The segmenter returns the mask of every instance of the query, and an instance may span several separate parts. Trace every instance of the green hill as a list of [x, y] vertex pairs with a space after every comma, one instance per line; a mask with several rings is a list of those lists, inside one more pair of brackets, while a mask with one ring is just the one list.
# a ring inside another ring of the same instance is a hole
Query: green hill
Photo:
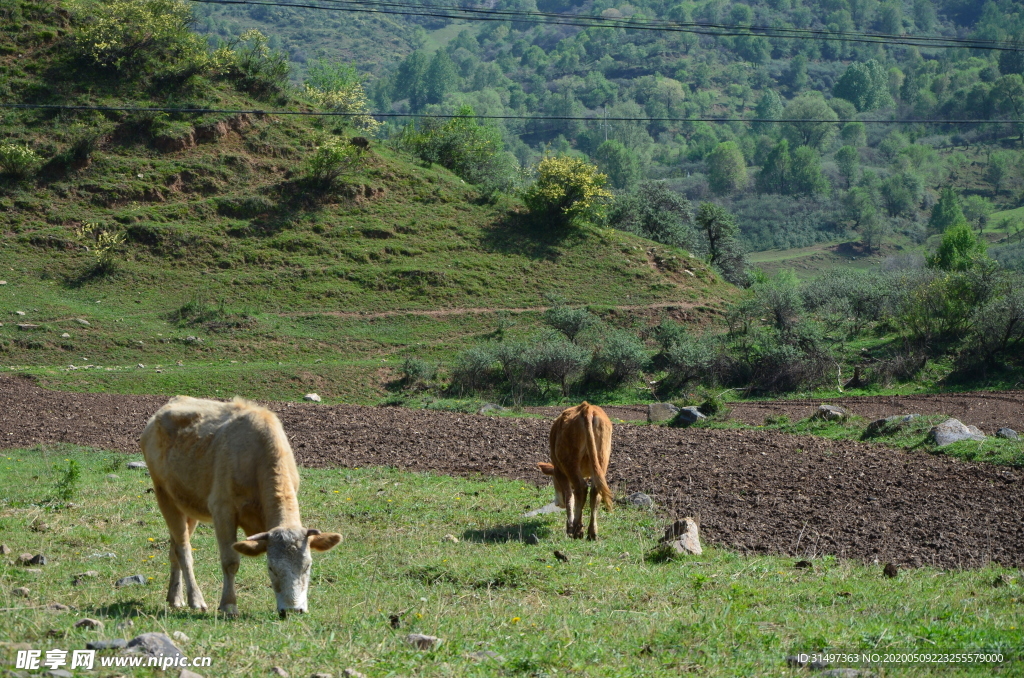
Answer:
[[[0, 112], [0, 144], [33, 151], [35, 167], [22, 178], [9, 173], [0, 177], [0, 315], [0, 361], [74, 388], [294, 397], [313, 389], [331, 398], [365, 401], [378, 399], [403, 351], [415, 346], [417, 355], [442, 358], [512, 323], [501, 312], [523, 313], [510, 334], [532, 331], [550, 294], [597, 310], [624, 307], [625, 315], [656, 323], [665, 306], [716, 314], [733, 289], [688, 253], [599, 226], [556, 231], [524, 219], [514, 201], [485, 201], [473, 187], [439, 166], [427, 166], [385, 143], [372, 141], [357, 166], [328, 191], [308, 181], [306, 165], [317, 144], [358, 135], [359, 131], [300, 116], [233, 113], [185, 114], [127, 111], [7, 109]], [[132, 108], [166, 105], [234, 110], [302, 110], [306, 105], [273, 77], [273, 62], [211, 64], [179, 33], [154, 39], [119, 68], [88, 59], [76, 38], [84, 19], [56, 2], [18, 1], [9, 6], [0, 40], [0, 102]], [[100, 257], [106, 237], [115, 244]]]

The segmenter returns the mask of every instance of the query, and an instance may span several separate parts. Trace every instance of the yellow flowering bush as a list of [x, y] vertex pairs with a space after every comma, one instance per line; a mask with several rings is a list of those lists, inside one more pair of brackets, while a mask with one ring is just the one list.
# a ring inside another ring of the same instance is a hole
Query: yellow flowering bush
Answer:
[[306, 83], [305, 88], [307, 96], [320, 108], [327, 111], [350, 114], [345, 116], [351, 123], [356, 128], [372, 135], [381, 127], [382, 123], [376, 120], [370, 115], [368, 98], [361, 82], [353, 82], [339, 89], [329, 90], [321, 90]]
[[39, 156], [26, 145], [6, 144], [0, 144], [0, 172], [16, 177], [22, 178], [30, 176], [34, 171], [40, 160]]
[[77, 23], [72, 38], [79, 52], [95, 61], [99, 65], [124, 70], [140, 68], [151, 58], [173, 58], [199, 61], [204, 67], [209, 58], [203, 38], [189, 30], [194, 20], [190, 4], [182, 0], [76, 0], [69, 5]]
[[582, 159], [569, 156], [547, 156], [537, 165], [537, 179], [525, 192], [524, 201], [531, 214], [551, 219], [563, 226], [599, 218], [612, 194], [605, 187], [608, 180], [607, 175], [600, 173], [597, 167]]
[[338, 178], [354, 169], [360, 160], [360, 149], [344, 140], [334, 137], [329, 137], [316, 146], [308, 162], [308, 174], [313, 181], [325, 187], [331, 187]]

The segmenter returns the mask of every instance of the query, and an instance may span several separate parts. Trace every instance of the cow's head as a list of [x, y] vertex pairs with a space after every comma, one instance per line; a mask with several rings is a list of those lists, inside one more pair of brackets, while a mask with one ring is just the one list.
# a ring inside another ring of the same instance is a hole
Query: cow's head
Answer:
[[282, 619], [286, 617], [288, 611], [306, 612], [308, 608], [307, 598], [311, 564], [311, 550], [328, 551], [341, 541], [341, 535], [334, 533], [322, 533], [317, 529], [277, 527], [267, 532], [247, 537], [244, 541], [236, 542], [232, 547], [239, 553], [253, 557], [266, 553], [270, 578], [276, 596], [278, 612]]

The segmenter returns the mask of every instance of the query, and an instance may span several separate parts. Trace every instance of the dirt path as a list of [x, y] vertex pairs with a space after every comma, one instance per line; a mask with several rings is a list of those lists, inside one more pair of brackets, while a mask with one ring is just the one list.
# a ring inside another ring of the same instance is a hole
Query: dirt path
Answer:
[[[415, 316], [438, 317], [457, 315], [507, 313], [544, 312], [550, 309], [550, 306], [538, 306], [536, 307], [501, 308], [461, 308], [418, 310], [399, 310], [375, 312], [327, 311], [279, 313], [285, 317], [301, 317], [321, 315], [334, 317], [371, 319], [400, 316]], [[637, 311], [667, 309], [689, 309], [695, 307], [696, 303], [684, 301], [675, 301], [641, 305], [615, 305], [614, 309], [622, 311]]]
[[[761, 431], [668, 429], [657, 427], [617, 425], [609, 478], [619, 493], [646, 491], [668, 517], [700, 512], [705, 540], [744, 552], [813, 555], [831, 554], [861, 560], [947, 567], [977, 567], [992, 561], [1024, 568], [1024, 472], [917, 452], [901, 452], [875, 445]], [[291, 439], [300, 465], [312, 467], [381, 465], [459, 475], [489, 475], [543, 483], [534, 463], [546, 459], [547, 420], [518, 419], [388, 408], [274, 404]], [[0, 449], [60, 441], [136, 453], [138, 437], [149, 415], [166, 401], [166, 397], [67, 393], [42, 390], [25, 378], [0, 377]]]

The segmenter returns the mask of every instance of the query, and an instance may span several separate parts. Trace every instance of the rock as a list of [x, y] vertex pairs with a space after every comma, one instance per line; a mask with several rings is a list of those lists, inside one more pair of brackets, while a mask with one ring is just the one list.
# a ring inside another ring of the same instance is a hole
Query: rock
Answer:
[[75, 322], [82, 326], [87, 327], [91, 326], [90, 322], [82, 318], [77, 318], [76, 317]]
[[62, 339], [70, 339], [71, 337], [71, 335], [69, 333], [65, 332], [60, 335]]
[[813, 563], [808, 560], [800, 560], [795, 563], [794, 567], [798, 569], [813, 569]]
[[270, 669], [270, 673], [281, 678], [289, 678], [289, 674], [283, 667], [275, 666]]
[[441, 540], [445, 542], [455, 543], [459, 543], [459, 539], [451, 534], [446, 534]]
[[828, 668], [830, 666], [827, 662], [823, 662], [819, 660], [809, 662], [799, 656], [794, 655], [786, 656], [786, 663], [790, 666], [796, 668], [802, 668], [806, 667], [812, 670], [820, 670]]
[[914, 414], [909, 414], [905, 415], [899, 415], [875, 420], [869, 423], [865, 431], [865, 437], [875, 437], [881, 435], [890, 435], [900, 430], [919, 415]]
[[346, 678], [366, 678], [366, 675], [351, 668], [347, 668], [342, 671], [342, 676]]
[[899, 570], [897, 566], [890, 562], [885, 565], [883, 569], [883, 573], [885, 577], [890, 578], [895, 578], [898, 576]]
[[185, 656], [180, 649], [174, 644], [168, 636], [162, 633], [151, 632], [142, 634], [129, 641], [126, 648], [127, 652], [133, 654], [141, 654], [147, 656], [156, 656], [181, 658]]
[[73, 674], [69, 671], [62, 669], [48, 669], [39, 675], [46, 677], [59, 678], [73, 678]]
[[33, 559], [33, 555], [30, 553], [23, 553], [18, 556], [17, 561], [18, 565], [28, 565], [31, 560]]
[[492, 412], [497, 413], [503, 412], [506, 410], [503, 407], [494, 403], [485, 403], [482, 407], [477, 410], [477, 414], [487, 414]]
[[12, 549], [6, 544], [0, 544], [0, 555], [9, 555], [12, 551]]
[[321, 402], [321, 398], [318, 394], [314, 393], [309, 393], [304, 396], [304, 400], [314, 402]]
[[190, 638], [186, 634], [179, 630], [175, 630], [171, 635], [176, 640], [183, 643], [186, 643], [190, 641]]
[[647, 406], [647, 419], [649, 423], [665, 421], [673, 419], [679, 413], [679, 408], [671, 403], [654, 403]]
[[333, 674], [320, 672], [315, 673], [311, 674], [310, 678], [333, 678]]
[[1017, 441], [1020, 439], [1018, 433], [1014, 430], [1010, 428], [1006, 427], [1001, 427], [996, 433], [996, 437], [1004, 439], [1012, 440]]
[[145, 585], [147, 582], [146, 577], [140, 574], [136, 574], [128, 577], [121, 578], [115, 582], [115, 587], [122, 587], [132, 585]]
[[145, 364], [139, 363], [137, 365], [138, 370], [139, 369], [143, 369], [145, 368]]
[[40, 329], [40, 325], [29, 323], [21, 323], [16, 325], [18, 329], [24, 331], [31, 331]]
[[828, 670], [819, 675], [823, 678], [872, 678], [875, 674], [870, 671], [850, 668], [837, 668]]
[[145, 470], [148, 468], [145, 462], [141, 461], [132, 461], [127, 464], [127, 469], [140, 469]]
[[18, 310], [20, 311], [15, 311], [16, 315], [20, 316], [24, 316], [27, 314], [23, 311], [22, 311]]
[[930, 430], [928, 434], [928, 439], [939, 447], [963, 440], [983, 441], [985, 437], [979, 430], [974, 427], [968, 427], [958, 420], [954, 418], [950, 418]]
[[74, 624], [74, 628], [102, 629], [104, 628], [104, 622], [90, 618], [82, 618]]
[[182, 669], [178, 675], [178, 678], [202, 678], [204, 677], [188, 669]]
[[12, 590], [11, 594], [18, 597], [29, 597], [31, 592], [27, 587], [19, 587]]
[[682, 554], [686, 553], [694, 555], [702, 555], [702, 550], [699, 537], [699, 518], [686, 517], [676, 521], [665, 530], [665, 534], [658, 542], [663, 543], [668, 542], [670, 547], [677, 553]]
[[406, 642], [420, 650], [427, 651], [433, 649], [444, 641], [440, 638], [433, 636], [416, 633], [410, 633], [405, 638]]
[[538, 545], [540, 542], [540, 540], [535, 533], [531, 533], [524, 538], [524, 543], [528, 545]]
[[7, 281], [5, 280], [0, 280], [0, 285], [6, 285], [7, 283]]
[[94, 558], [106, 558], [113, 559], [117, 557], [115, 553], [110, 552], [106, 553], [96, 553], [92, 554], [87, 557], [91, 559]]
[[123, 630], [128, 629], [134, 627], [134, 623], [132, 619], [127, 619], [115, 625], [117, 630]]
[[687, 426], [707, 418], [704, 414], [700, 412], [698, 407], [694, 406], [689, 406], [680, 409], [672, 421], [672, 426]]
[[627, 496], [627, 501], [632, 505], [638, 508], [647, 509], [652, 508], [654, 504], [653, 499], [647, 494], [640, 492], [636, 492]]
[[494, 651], [488, 650], [480, 650], [464, 655], [468, 658], [477, 661], [487, 661], [504, 662], [504, 657]]
[[849, 413], [843, 408], [831, 405], [821, 404], [814, 413], [811, 418], [827, 421], [846, 421], [849, 417]]
[[195, 336], [190, 335], [185, 338], [186, 343], [190, 343], [193, 344], [198, 343], [202, 343], [202, 339]]
[[69, 606], [59, 603], [52, 603], [48, 605], [47, 604], [46, 609], [53, 612], [63, 612], [68, 611], [71, 609]]
[[562, 512], [566, 509], [557, 506], [554, 502], [553, 502], [540, 508], [528, 512], [524, 514], [524, 517], [534, 517], [539, 515]]
[[128, 642], [124, 639], [113, 639], [109, 640], [101, 640], [91, 641], [86, 643], [86, 649], [99, 651], [121, 649], [126, 648]]
[[119, 476], [116, 474], [107, 474], [106, 477], [109, 480], [118, 480]]
[[[38, 566], [42, 566], [47, 565], [48, 559], [42, 554], [37, 554], [28, 561], [28, 565]], [[38, 531], [46, 531], [42, 529]]]

